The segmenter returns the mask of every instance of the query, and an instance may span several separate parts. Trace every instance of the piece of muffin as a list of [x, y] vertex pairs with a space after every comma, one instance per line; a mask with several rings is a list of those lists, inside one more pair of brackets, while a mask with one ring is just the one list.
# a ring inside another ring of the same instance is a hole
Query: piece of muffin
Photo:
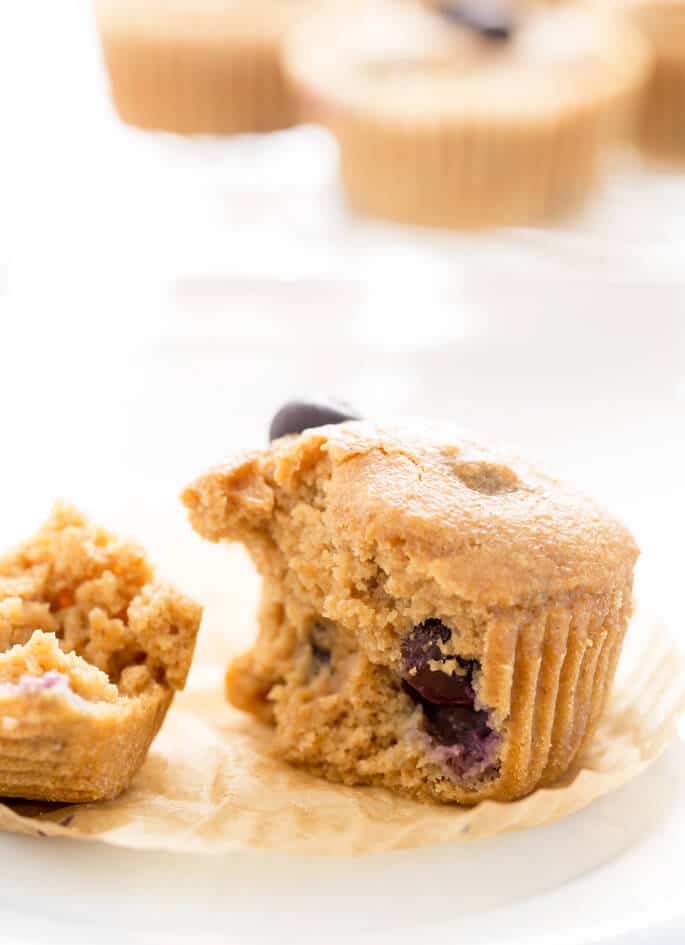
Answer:
[[445, 2], [429, 6], [410, 0], [380, 2], [325, 9], [295, 26], [285, 38], [283, 58], [286, 71], [300, 92], [303, 115], [327, 125], [338, 139], [343, 183], [352, 207], [375, 216], [401, 222], [459, 228], [525, 223], [558, 216], [576, 207], [591, 191], [607, 144], [624, 135], [646, 77], [649, 59], [645, 42], [631, 26], [600, 10], [574, 7], [521, 9], [518, 19], [484, 16], [493, 4]]
[[628, 531], [593, 503], [513, 457], [461, 439], [444, 427], [401, 430], [353, 420], [278, 438], [268, 450], [249, 453], [202, 476], [182, 494], [194, 528], [209, 541], [243, 541], [264, 579], [257, 642], [228, 668], [227, 690], [230, 701], [275, 727], [276, 754], [336, 782], [382, 785], [418, 799], [473, 804], [486, 798], [515, 799], [563, 775], [595, 728], [611, 685], [631, 611], [632, 572], [638, 551]]
[[44, 528], [17, 550], [0, 560], [0, 795], [61, 802], [82, 802], [113, 798], [123, 791], [141, 766], [177, 689], [183, 688], [190, 665], [201, 618], [201, 607], [169, 585], [157, 582], [141, 549], [92, 525], [75, 509], [58, 503]]
[[284, 30], [308, 9], [313, 0], [235, 0], [96, 0], [96, 17], [115, 106], [122, 120], [137, 127], [188, 134], [199, 133], [222, 134], [271, 131], [287, 127], [295, 121], [295, 106], [279, 62], [278, 45]]

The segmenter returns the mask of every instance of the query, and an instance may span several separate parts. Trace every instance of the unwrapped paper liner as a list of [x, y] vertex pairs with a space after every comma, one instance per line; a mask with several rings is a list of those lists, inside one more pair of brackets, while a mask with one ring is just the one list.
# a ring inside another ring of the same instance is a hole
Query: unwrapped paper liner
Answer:
[[685, 704], [683, 659], [669, 632], [658, 622], [639, 613], [630, 629], [617, 684], [592, 742], [561, 782], [513, 803], [484, 802], [474, 808], [420, 804], [375, 787], [353, 788], [328, 783], [270, 757], [271, 730], [228, 706], [223, 699], [222, 668], [205, 660], [195, 667], [188, 690], [177, 698], [141, 772], [128, 792], [113, 802], [67, 806], [52, 806], [15, 802], [0, 805], [0, 829], [35, 836], [67, 836], [131, 848], [210, 853], [249, 848], [304, 854], [360, 855], [487, 836], [548, 823], [578, 810], [636, 777], [658, 757], [673, 737]]

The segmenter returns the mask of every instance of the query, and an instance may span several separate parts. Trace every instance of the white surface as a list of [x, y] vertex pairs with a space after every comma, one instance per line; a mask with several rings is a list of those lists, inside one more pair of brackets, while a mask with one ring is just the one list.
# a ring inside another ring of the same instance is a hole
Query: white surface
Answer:
[[0, 891], [4, 936], [17, 930], [17, 941], [80, 944], [93, 942], [174, 943], [353, 942], [363, 945], [385, 941], [399, 944], [432, 941], [468, 942], [472, 945], [636, 945], [680, 942], [677, 919], [682, 916], [681, 881], [685, 860], [684, 748], [679, 744], [639, 781], [561, 823], [493, 840], [353, 861], [245, 854], [214, 859], [134, 853], [65, 841], [29, 841], [23, 838], [4, 838], [2, 846], [5, 862], [12, 865]]
[[[264, 139], [224, 142], [148, 137], [118, 126], [109, 111], [86, 4], [14, 4], [0, 18], [0, 85], [4, 118], [0, 194], [0, 395], [3, 405], [0, 519], [6, 544], [38, 524], [56, 494], [72, 498], [98, 518], [140, 538], [170, 577], [206, 600], [223, 577], [221, 555], [191, 535], [175, 495], [192, 475], [237, 447], [262, 442], [272, 408], [295, 390], [324, 389], [346, 395], [372, 414], [435, 413], [516, 442], [612, 506], [634, 530], [644, 551], [639, 569], [642, 592], [679, 627], [685, 520], [685, 177], [661, 176], [628, 164], [581, 219], [560, 230], [503, 232], [476, 239], [395, 229], [348, 218], [336, 189], [333, 147], [324, 134], [308, 129]], [[63, 842], [0, 838], [5, 867], [0, 892], [3, 941], [137, 941], [151, 942], [370, 941], [463, 941], [475, 945], [568, 945], [682, 943], [680, 886], [685, 862], [685, 749], [680, 743], [645, 778], [560, 824], [477, 844], [350, 862], [243, 856], [213, 860], [132, 853]]]

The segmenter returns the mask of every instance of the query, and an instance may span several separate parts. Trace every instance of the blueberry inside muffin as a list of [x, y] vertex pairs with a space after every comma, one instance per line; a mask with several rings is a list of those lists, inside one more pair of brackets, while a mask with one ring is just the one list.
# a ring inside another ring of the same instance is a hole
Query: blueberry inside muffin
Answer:
[[447, 426], [393, 429], [364, 421], [353, 420], [282, 435], [265, 450], [246, 454], [201, 476], [183, 495], [194, 529], [211, 541], [242, 541], [263, 577], [258, 633], [254, 646], [232, 663], [227, 672], [227, 698], [274, 728], [274, 751], [286, 760], [338, 783], [381, 785], [417, 799], [472, 804], [486, 798], [513, 800], [565, 773], [596, 726], [610, 688], [631, 611], [632, 573], [638, 550], [628, 531], [597, 505], [511, 455], [462, 438]]

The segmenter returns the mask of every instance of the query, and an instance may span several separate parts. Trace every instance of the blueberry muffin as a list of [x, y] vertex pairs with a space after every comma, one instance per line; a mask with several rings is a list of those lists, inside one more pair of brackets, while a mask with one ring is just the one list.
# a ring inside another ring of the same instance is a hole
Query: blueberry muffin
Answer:
[[177, 690], [182, 689], [190, 666], [202, 608], [170, 586], [157, 581], [141, 549], [92, 525], [76, 509], [59, 504], [44, 527], [18, 550], [0, 559], [0, 795], [61, 802], [82, 802], [113, 798], [126, 788], [140, 768]]
[[645, 43], [632, 27], [603, 12], [571, 6], [522, 10], [518, 17], [478, 0], [444, 0], [427, 6], [411, 0], [382, 1], [324, 10], [295, 26], [284, 39], [284, 67], [300, 93], [302, 114], [328, 126], [339, 140], [342, 180], [351, 205], [362, 212], [395, 221], [448, 227], [473, 228], [499, 224], [521, 224], [557, 216], [575, 208], [592, 189], [606, 145], [624, 135], [647, 74], [648, 56]]
[[[362, 421], [348, 421], [279, 437], [269, 449], [247, 453], [199, 478], [182, 496], [194, 528], [209, 541], [242, 541], [263, 577], [257, 643], [229, 667], [226, 680], [229, 701], [275, 727], [274, 750], [280, 757], [329, 779], [351, 785], [377, 784], [418, 799], [473, 804], [487, 798], [510, 801], [556, 779], [566, 771], [594, 730], [609, 692], [631, 611], [632, 572], [638, 551], [628, 531], [592, 502], [512, 456], [463, 439], [447, 428], [396, 429]], [[288, 433], [282, 422], [273, 432]]]
[[291, 126], [295, 117], [295, 106], [281, 70], [277, 48], [283, 31], [308, 8], [309, 0], [111, 0], [96, 0], [96, 16], [115, 105], [122, 120], [137, 127], [189, 134], [196, 133], [220, 134], [269, 131]]

